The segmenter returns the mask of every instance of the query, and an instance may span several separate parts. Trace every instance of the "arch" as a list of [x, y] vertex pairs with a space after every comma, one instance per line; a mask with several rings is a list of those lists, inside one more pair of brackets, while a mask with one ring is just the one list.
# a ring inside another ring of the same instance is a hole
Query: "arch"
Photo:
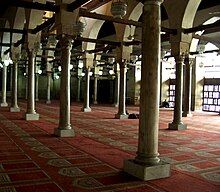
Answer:
[[[24, 8], [17, 8], [16, 15], [15, 14], [14, 24], [13, 28], [16, 29], [23, 29], [24, 27], [25, 21], [26, 23], [25, 18], [25, 12]], [[14, 43], [21, 39], [22, 38], [22, 34], [14, 33], [13, 32], [12, 38], [12, 42]]]
[[202, 0], [189, 0], [185, 10], [182, 22], [182, 27], [185, 28], [189, 28], [193, 26], [194, 19], [199, 6]]
[[[11, 40], [11, 38], [10, 33], [6, 32], [4, 32], [2, 36], [2, 43], [5, 43], [10, 44]], [[2, 46], [1, 51], [1, 56], [2, 58], [5, 57], [4, 54], [5, 51], [8, 50], [9, 47]], [[5, 20], [5, 24], [4, 25], [5, 27], [3, 28], [10, 28], [10, 24], [8, 20]]]
[[[30, 29], [34, 29], [36, 26], [41, 24], [42, 23], [43, 15], [44, 11], [40, 10], [30, 10], [32, 11], [25, 9], [26, 23], [27, 28]], [[40, 38], [41, 32], [37, 33], [39, 34], [28, 34], [28, 44], [30, 48], [32, 48], [35, 41], [36, 43], [36, 41], [40, 42]], [[45, 4], [46, 2], [46, 0], [35, 0], [35, 2], [41, 3]]]
[[[101, 20], [97, 20], [91, 28], [90, 32], [88, 34], [88, 38], [98, 39], [97, 38], [98, 34], [101, 28], [104, 23], [105, 22]], [[96, 44], [94, 43], [87, 42], [83, 42], [82, 45], [82, 49], [85, 50], [90, 50], [95, 49]]]

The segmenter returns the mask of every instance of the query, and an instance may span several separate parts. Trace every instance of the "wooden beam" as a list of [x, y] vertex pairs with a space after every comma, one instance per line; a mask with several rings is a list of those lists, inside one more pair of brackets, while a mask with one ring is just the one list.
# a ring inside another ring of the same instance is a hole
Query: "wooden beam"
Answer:
[[183, 33], [187, 34], [189, 33], [193, 33], [199, 31], [210, 29], [212, 29], [212, 30], [217, 28], [218, 31], [220, 27], [220, 20], [216, 21], [215, 23], [204, 25], [199, 25], [199, 26], [186, 29], [183, 29]]
[[117, 46], [120, 46], [122, 44], [120, 42], [105, 40], [95, 39], [89, 38], [77, 37], [79, 38], [75, 39], [83, 42], [88, 42], [100, 44], [105, 44]]
[[5, 47], [10, 47], [12, 45], [9, 43], [0, 43], [0, 46]]
[[[95, 19], [107, 21], [123, 24], [128, 25], [132, 25], [138, 27], [142, 27], [142, 23], [137, 21], [125, 19], [115, 18], [114, 17], [100, 14], [89, 12], [88, 11], [84, 9], [80, 9], [79, 14], [79, 16], [81, 16]], [[161, 31], [171, 34], [175, 35], [177, 34], [177, 30], [175, 29], [171, 29], [163, 27], [161, 27]]]
[[81, 16], [95, 19], [109, 21], [113, 22], [118, 23], [129, 25], [132, 25], [138, 27], [142, 27], [142, 23], [140, 22], [135, 21], [131, 20], [117, 18], [113, 18], [115, 17], [100, 14], [88, 12], [88, 11], [84, 9], [80, 9], [79, 14], [79, 16]]
[[52, 17], [40, 25], [39, 25], [35, 28], [31, 30], [31, 33], [34, 34], [39, 33], [37, 32], [41, 31], [47, 27], [51, 25], [55, 22], [55, 16]]
[[90, 1], [91, 0], [75, 0], [75, 1], [67, 5], [67, 11], [71, 12], [80, 7], [86, 3]]
[[23, 29], [18, 29], [4, 28], [0, 28], [0, 32], [13, 33], [27, 34], [27, 30]]

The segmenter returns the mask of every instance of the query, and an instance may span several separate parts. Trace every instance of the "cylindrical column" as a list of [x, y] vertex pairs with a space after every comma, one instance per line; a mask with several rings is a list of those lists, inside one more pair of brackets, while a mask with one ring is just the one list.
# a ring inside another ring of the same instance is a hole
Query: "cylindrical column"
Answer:
[[4, 63], [3, 65], [2, 80], [2, 98], [1, 107], [7, 107], [8, 105], [6, 100], [7, 94], [7, 67]]
[[81, 81], [82, 77], [78, 76], [77, 81], [77, 101], [80, 102], [81, 94]]
[[35, 54], [34, 50], [29, 50], [28, 55], [29, 59], [28, 66], [28, 93], [27, 108], [26, 117], [25, 115], [26, 120], [38, 120], [39, 118], [39, 114], [36, 113], [35, 108]]
[[115, 86], [114, 101], [114, 106], [117, 107], [119, 106], [119, 95], [120, 83], [120, 79], [119, 81], [120, 77], [120, 74], [117, 70], [115, 80]]
[[119, 101], [118, 112], [115, 116], [115, 118], [121, 119], [125, 119], [129, 117], [128, 116], [126, 112], [126, 64], [123, 62], [121, 62], [120, 65], [120, 84], [119, 97]]
[[89, 98], [90, 82], [90, 67], [88, 66], [87, 65], [85, 74], [86, 78], [86, 83], [84, 95], [84, 104], [82, 110], [84, 112], [90, 112], [91, 110], [89, 100], [91, 98]]
[[47, 73], [47, 97], [46, 104], [50, 104], [51, 102], [50, 94], [51, 80], [51, 73], [49, 70]]
[[10, 111], [13, 112], [19, 112], [20, 110], [19, 106], [18, 108], [17, 97], [17, 82], [18, 68], [18, 64], [16, 60], [13, 64], [12, 75], [12, 93], [11, 106]]
[[93, 103], [95, 104], [99, 103], [97, 101], [97, 88], [98, 76], [96, 75], [94, 75], [94, 94]]
[[35, 101], [39, 101], [39, 97], [37, 96], [39, 96], [38, 92], [39, 86], [38, 87], [39, 83], [39, 75], [36, 71], [35, 78]]
[[192, 116], [191, 109], [191, 88], [192, 84], [191, 84], [192, 79], [191, 75], [192, 71], [192, 69], [190, 61], [188, 57], [186, 57], [185, 62], [185, 79], [184, 77], [185, 82], [185, 86], [184, 103], [183, 113], [182, 115], [183, 117], [187, 117]]
[[174, 130], [181, 130], [186, 129], [186, 125], [183, 124], [182, 119], [182, 102], [183, 84], [183, 60], [184, 60], [183, 56], [179, 55], [177, 56], [175, 56], [176, 66], [176, 78], [175, 95], [175, 102], [174, 111], [173, 122], [169, 124], [169, 129]]
[[70, 53], [72, 46], [71, 39], [65, 36], [60, 39], [61, 51], [61, 71], [60, 90], [60, 108], [59, 123], [59, 127], [54, 130], [54, 134], [61, 137], [69, 137], [74, 136], [74, 132], [71, 126], [70, 121], [70, 67], [71, 51]]
[[136, 156], [135, 160], [126, 160], [124, 163], [124, 170], [129, 173], [144, 180], [149, 180], [161, 178], [169, 176], [170, 170], [170, 165], [162, 163], [158, 157], [158, 140], [159, 118], [159, 94], [160, 72], [160, 5], [161, 1], [157, 0], [144, 1], [143, 16], [142, 39], [142, 54], [141, 77], [140, 104], [139, 131], [137, 156]]

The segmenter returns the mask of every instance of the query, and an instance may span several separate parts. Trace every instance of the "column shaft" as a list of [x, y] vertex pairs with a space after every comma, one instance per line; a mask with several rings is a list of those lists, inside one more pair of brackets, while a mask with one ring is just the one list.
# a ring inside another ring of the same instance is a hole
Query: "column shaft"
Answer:
[[7, 107], [8, 105], [6, 100], [7, 94], [7, 67], [4, 63], [3, 65], [2, 80], [2, 100], [1, 107]]
[[115, 118], [121, 119], [125, 119], [129, 117], [128, 116], [126, 112], [126, 64], [123, 62], [121, 62], [120, 65], [120, 84], [119, 97], [119, 101], [118, 112], [115, 116]]
[[174, 111], [173, 122], [169, 124], [169, 129], [174, 130], [181, 130], [186, 129], [186, 125], [183, 124], [182, 119], [182, 102], [183, 84], [183, 57], [179, 55], [180, 56], [175, 56], [176, 66], [176, 78], [175, 95], [175, 102]]
[[143, 17], [142, 38], [142, 55], [141, 78], [140, 103], [139, 133], [138, 146], [137, 156], [136, 156], [135, 160], [126, 160], [124, 163], [124, 170], [129, 173], [144, 180], [149, 180], [167, 177], [170, 175], [170, 164], [162, 163], [158, 157], [158, 140], [159, 118], [159, 94], [160, 72], [160, 2], [155, 0], [155, 1], [144, 1]]
[[51, 73], [49, 70], [47, 73], [47, 98], [46, 103], [49, 104], [51, 103], [50, 91], [51, 85]]
[[114, 101], [114, 106], [117, 107], [119, 106], [119, 95], [120, 83], [120, 79], [119, 81], [120, 77], [120, 73], [118, 72], [116, 72], [115, 82], [115, 86]]
[[191, 65], [188, 57], [186, 60], [185, 58], [185, 79], [184, 77], [185, 83], [185, 89], [184, 100], [183, 117], [192, 116], [191, 111], [191, 83], [192, 79], [191, 75], [192, 71]]
[[38, 92], [39, 88], [38, 84], [39, 86], [39, 75], [37, 72], [35, 75], [35, 101], [39, 101], [39, 97], [37, 96], [39, 96]]
[[12, 93], [11, 106], [10, 111], [13, 112], [19, 112], [20, 110], [18, 106], [17, 99], [17, 84], [18, 68], [18, 64], [16, 60], [13, 64], [12, 75]]
[[81, 96], [81, 77], [78, 77], [77, 82], [78, 83], [77, 86], [77, 100], [79, 103]]
[[38, 120], [39, 118], [39, 114], [36, 113], [35, 108], [35, 55], [34, 50], [29, 50], [28, 55], [29, 59], [28, 66], [28, 96], [27, 105], [26, 120]]
[[86, 75], [85, 73], [86, 79], [86, 83], [84, 95], [84, 105], [82, 109], [82, 111], [86, 112], [90, 112], [91, 110], [89, 100], [91, 98], [89, 98], [90, 82], [90, 73], [89, 75], [90, 71], [90, 67], [86, 67]]
[[60, 41], [61, 47], [61, 72], [60, 91], [60, 108], [59, 123], [59, 127], [54, 130], [54, 134], [61, 137], [69, 137], [74, 136], [74, 131], [71, 126], [70, 119], [70, 67], [71, 51], [70, 53], [72, 46], [71, 39], [67, 38], [69, 37], [63, 36]]
[[97, 104], [97, 85], [98, 79], [97, 75], [94, 75], [94, 94], [93, 103], [96, 104]]

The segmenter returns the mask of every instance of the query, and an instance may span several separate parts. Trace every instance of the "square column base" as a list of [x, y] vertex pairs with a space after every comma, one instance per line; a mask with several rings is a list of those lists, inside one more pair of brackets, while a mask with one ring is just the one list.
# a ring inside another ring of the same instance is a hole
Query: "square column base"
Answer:
[[39, 114], [35, 113], [36, 114], [30, 114], [26, 113], [25, 116], [25, 120], [30, 121], [35, 120], [39, 120]]
[[128, 115], [122, 114], [115, 114], [115, 118], [118, 119], [128, 119]]
[[59, 137], [74, 137], [75, 135], [75, 133], [73, 129], [63, 129], [55, 128], [54, 130], [54, 134]]
[[187, 125], [186, 125], [182, 123], [177, 124], [173, 123], [169, 123], [169, 128], [167, 129], [172, 130], [186, 130], [187, 129]]
[[114, 107], [118, 107], [120, 105], [116, 104], [111, 105]]
[[11, 107], [10, 110], [10, 112], [20, 112], [20, 108], [18, 107]]
[[183, 112], [182, 117], [192, 117], [193, 116], [192, 113], [184, 113]]
[[46, 101], [46, 104], [51, 104], [51, 101], [47, 100], [49, 101]]
[[6, 103], [1, 103], [0, 106], [3, 107], [8, 107], [8, 104]]
[[81, 111], [84, 112], [91, 112], [91, 108], [82, 108]]
[[131, 159], [127, 159], [129, 160], [124, 160], [124, 171], [140, 179], [144, 180], [144, 181], [157, 179], [169, 177], [170, 175], [170, 164], [163, 162], [158, 163], [160, 164], [150, 166], [139, 164], [138, 164]]

